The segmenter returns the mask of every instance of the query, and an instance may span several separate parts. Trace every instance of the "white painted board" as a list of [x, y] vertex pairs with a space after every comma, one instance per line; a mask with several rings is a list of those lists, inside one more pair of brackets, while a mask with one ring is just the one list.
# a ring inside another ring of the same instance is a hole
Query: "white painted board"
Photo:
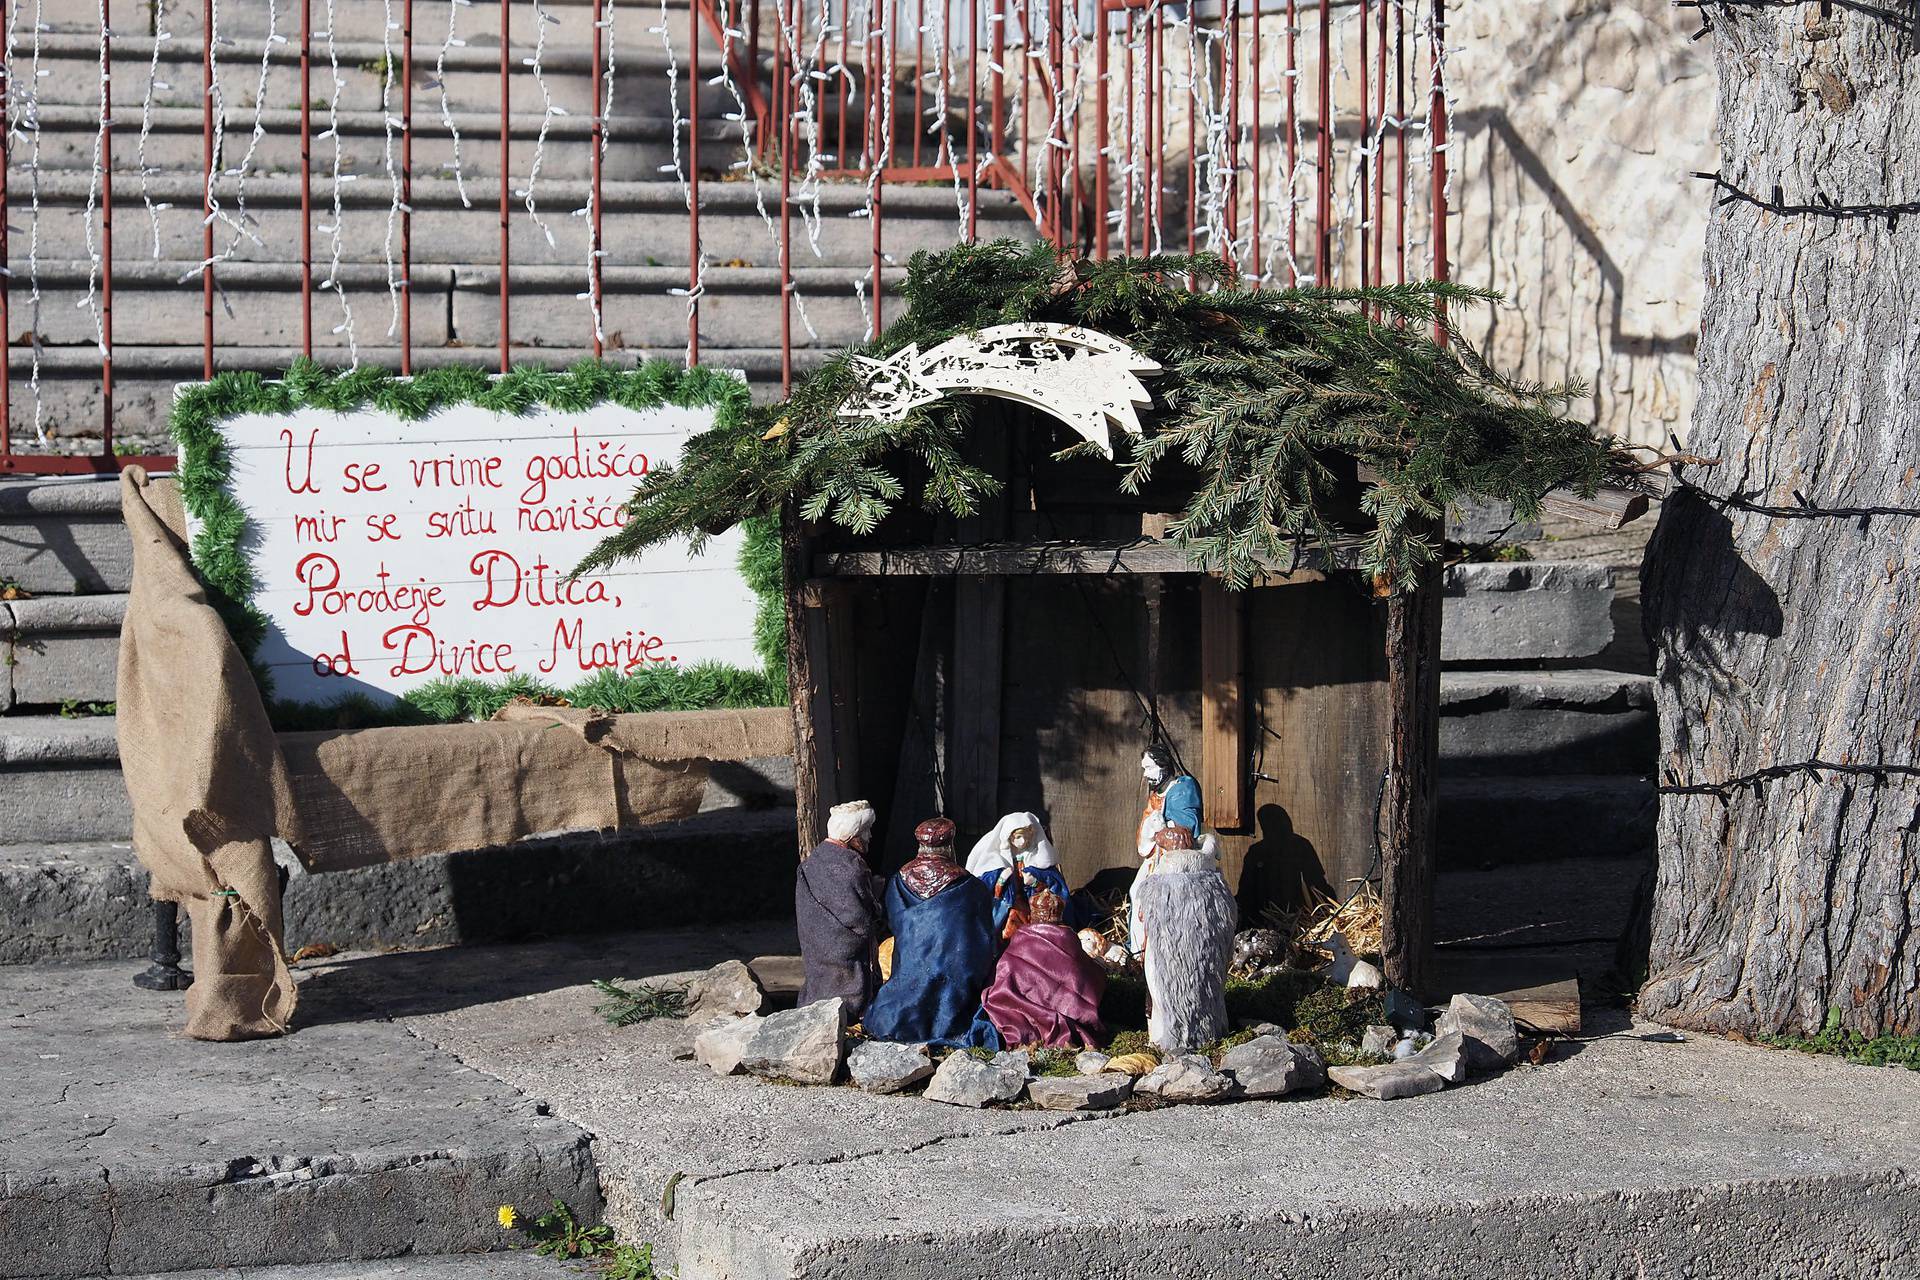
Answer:
[[604, 573], [566, 582], [566, 574], [624, 519], [618, 509], [646, 473], [676, 459], [686, 439], [715, 425], [713, 409], [664, 406], [636, 411], [608, 403], [583, 411], [537, 409], [514, 417], [465, 403], [412, 423], [372, 407], [344, 413], [304, 408], [287, 415], [243, 414], [222, 424], [232, 457], [230, 490], [249, 521], [242, 543], [259, 581], [254, 601], [270, 624], [256, 658], [270, 670], [275, 697], [323, 706], [355, 693], [382, 703], [437, 678], [472, 676], [493, 682], [517, 673], [563, 689], [608, 666], [628, 673], [655, 664], [712, 661], [757, 668], [752, 638], [756, 599], [736, 569], [742, 533], [730, 530], [693, 557], [684, 544], [668, 544]]

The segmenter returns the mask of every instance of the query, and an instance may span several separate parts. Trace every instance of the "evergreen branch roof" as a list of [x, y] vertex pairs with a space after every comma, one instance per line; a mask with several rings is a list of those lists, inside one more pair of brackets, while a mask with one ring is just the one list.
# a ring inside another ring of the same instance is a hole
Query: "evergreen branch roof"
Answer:
[[[803, 517], [868, 533], [899, 503], [913, 501], [930, 512], [966, 517], [1003, 482], [964, 460], [970, 401], [953, 397], [914, 409], [900, 423], [840, 419], [837, 410], [856, 389], [850, 356], [881, 356], [998, 324], [1055, 321], [1117, 336], [1162, 366], [1146, 437], [1118, 456], [1116, 493], [1139, 493], [1162, 461], [1175, 458], [1198, 473], [1186, 506], [1167, 529], [1196, 566], [1244, 587], [1264, 564], [1286, 561], [1300, 540], [1335, 537], [1336, 482], [1327, 457], [1341, 453], [1369, 466], [1377, 479], [1363, 501], [1372, 520], [1363, 566], [1391, 586], [1404, 586], [1440, 549], [1422, 527], [1456, 503], [1501, 499], [1530, 519], [1547, 491], [1564, 486], [1590, 497], [1603, 482], [1627, 476], [1631, 462], [1618, 443], [1565, 416], [1581, 387], [1532, 385], [1500, 374], [1448, 322], [1451, 311], [1498, 302], [1494, 292], [1434, 281], [1357, 290], [1240, 289], [1215, 255], [1079, 261], [1047, 245], [1000, 241], [914, 255], [904, 287], [907, 310], [874, 344], [832, 358], [784, 404], [754, 408], [687, 443], [678, 466], [647, 477], [628, 504], [628, 522], [580, 567], [595, 570], [678, 536], [702, 537], [792, 502]], [[911, 495], [901, 478], [903, 454], [926, 476]], [[1181, 287], [1190, 276], [1219, 286], [1207, 293]]]

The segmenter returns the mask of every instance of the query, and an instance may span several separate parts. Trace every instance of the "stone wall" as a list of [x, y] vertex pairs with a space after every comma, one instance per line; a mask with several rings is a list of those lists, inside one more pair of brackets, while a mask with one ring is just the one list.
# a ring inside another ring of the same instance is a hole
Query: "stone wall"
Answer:
[[1458, 96], [1453, 246], [1458, 280], [1500, 288], [1509, 303], [1469, 328], [1487, 343], [1497, 365], [1543, 381], [1581, 380], [1591, 387], [1589, 411], [1599, 427], [1638, 443], [1663, 443], [1670, 431], [1684, 439], [1695, 400], [1694, 348], [1702, 290], [1701, 248], [1711, 192], [1688, 172], [1716, 168], [1713, 124], [1715, 81], [1704, 44], [1691, 41], [1699, 16], [1657, 0], [1479, 0], [1455, 7], [1451, 42], [1461, 47], [1451, 65]]

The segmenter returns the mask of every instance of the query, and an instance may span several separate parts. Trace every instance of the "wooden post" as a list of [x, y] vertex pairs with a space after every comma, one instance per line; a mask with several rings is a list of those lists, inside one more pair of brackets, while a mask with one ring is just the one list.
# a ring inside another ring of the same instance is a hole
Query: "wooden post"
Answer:
[[796, 821], [800, 856], [805, 857], [825, 836], [825, 816], [819, 804], [819, 765], [815, 726], [813, 655], [804, 599], [809, 571], [808, 545], [797, 510], [789, 502], [781, 513], [781, 541], [784, 582], [789, 701], [794, 723], [794, 753]]
[[1388, 605], [1386, 652], [1389, 685], [1388, 778], [1384, 802], [1382, 846], [1383, 961], [1388, 984], [1418, 995], [1425, 991], [1431, 950], [1433, 881], [1437, 828], [1436, 800], [1441, 619], [1441, 567], [1434, 563], [1422, 570], [1412, 590], [1394, 595]]
[[1248, 777], [1246, 731], [1245, 662], [1245, 593], [1227, 589], [1219, 578], [1210, 575], [1200, 579], [1202, 723], [1201, 782], [1207, 823], [1219, 831], [1239, 831], [1251, 825], [1246, 802]]

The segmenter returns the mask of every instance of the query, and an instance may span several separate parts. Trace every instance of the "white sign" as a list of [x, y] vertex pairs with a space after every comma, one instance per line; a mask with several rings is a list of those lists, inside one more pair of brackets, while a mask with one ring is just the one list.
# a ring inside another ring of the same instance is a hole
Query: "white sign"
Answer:
[[371, 407], [344, 414], [308, 408], [284, 415], [248, 414], [221, 424], [232, 457], [230, 491], [248, 518], [242, 544], [259, 582], [253, 602], [270, 624], [255, 658], [271, 671], [275, 697], [323, 705], [357, 693], [381, 702], [438, 678], [526, 676], [563, 689], [606, 667], [629, 673], [654, 665], [716, 661], [757, 668], [752, 638], [756, 600], [736, 569], [741, 532], [716, 537], [697, 558], [682, 544], [666, 544], [610, 571], [570, 581], [567, 573], [624, 521], [620, 506], [649, 471], [675, 459], [688, 436], [714, 426], [713, 411], [666, 406], [634, 411], [609, 402], [585, 411], [538, 409], [513, 417], [464, 403], [411, 423]]
[[897, 422], [912, 409], [952, 393], [988, 395], [1015, 401], [1051, 414], [1111, 458], [1110, 426], [1137, 438], [1144, 434], [1136, 410], [1151, 407], [1151, 396], [1138, 376], [1161, 373], [1161, 366], [1116, 338], [1093, 330], [1051, 322], [993, 326], [944, 341], [924, 353], [912, 342], [886, 358], [854, 357], [854, 373], [862, 387], [842, 406], [839, 416]]

